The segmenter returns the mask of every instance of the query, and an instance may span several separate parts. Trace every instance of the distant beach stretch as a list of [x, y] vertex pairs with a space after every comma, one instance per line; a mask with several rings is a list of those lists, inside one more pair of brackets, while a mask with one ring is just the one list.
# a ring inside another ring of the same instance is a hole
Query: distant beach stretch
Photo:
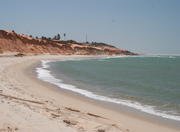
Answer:
[[[178, 132], [179, 130], [178, 126], [152, 118], [128, 111], [117, 109], [103, 103], [99, 102], [93, 99], [104, 100], [98, 97], [107, 97], [103, 99], [116, 99], [133, 100], [142, 104], [142, 106], [148, 102], [142, 101], [135, 97], [135, 94], [131, 94], [132, 97], [128, 97], [119, 95], [119, 91], [111, 91], [112, 88], [108, 90], [109, 84], [111, 80], [107, 77], [104, 76], [109, 82], [99, 84], [92, 79], [103, 79], [103, 78], [96, 76], [98, 78], [93, 78], [93, 74], [91, 70], [93, 70], [92, 64], [97, 67], [100, 65], [108, 66], [108, 61], [119, 63], [120, 59], [118, 58], [104, 59], [106, 56], [82, 56], [44, 55], [17, 57], [11, 56], [0, 57], [0, 97], [1, 101], [0, 110], [1, 115], [0, 126], [1, 131], [32, 131], [42, 131], [49, 132], [47, 131], [78, 132], [84, 131], [111, 132], [153, 132], [151, 131], [157, 132], [161, 131], [166, 132]], [[127, 65], [130, 60], [143, 61], [136, 58], [123, 58]], [[173, 109], [171, 105], [163, 110], [167, 112], [164, 114], [175, 116], [171, 113], [167, 114], [168, 111]], [[131, 87], [127, 87], [126, 91], [124, 91], [123, 95], [127, 95], [131, 92]], [[75, 70], [69, 66], [73, 66], [76, 70], [81, 70], [82, 74], [77, 75]], [[158, 109], [156, 108], [156, 104], [151, 103], [149, 106], [155, 106], [154, 111], [158, 110], [162, 111], [162, 108]], [[93, 95], [94, 99], [88, 98], [83, 96], [89, 95], [90, 92]], [[85, 78], [87, 74], [92, 80]], [[173, 112], [176, 113], [178, 118], [178, 109]], [[83, 95], [79, 95], [76, 91], [80, 93], [86, 93]], [[156, 58], [148, 58], [154, 61]], [[121, 67], [125, 70], [121, 64], [117, 64]], [[46, 60], [55, 60], [52, 62]], [[89, 71], [85, 72], [87, 67]], [[138, 89], [142, 92], [143, 92], [143, 89]], [[133, 64], [136, 68], [137, 64]], [[109, 68], [113, 68], [113, 66], [109, 66]], [[64, 68], [63, 72], [60, 68]], [[106, 90], [102, 90], [103, 86]], [[172, 90], [176, 90], [175, 86]], [[163, 97], [159, 97], [160, 101]], [[116, 78], [116, 76], [113, 72], [114, 77]], [[58, 60], [65, 60], [63, 61], [56, 61]], [[39, 79], [36, 78], [38, 74]], [[95, 72], [101, 72], [100, 70]], [[49, 82], [53, 82], [53, 85]], [[58, 84], [61, 87], [57, 87]], [[110, 78], [110, 73], [108, 73]], [[139, 97], [144, 98], [140, 96], [136, 96]], [[78, 68], [76, 64], [78, 64]], [[126, 73], [127, 77], [128, 73]]]
[[180, 0], [136, 0], [127, 1], [125, 0], [69, 0], [25, 1], [21, 0], [17, 1], [7, 1], [1, 1], [0, 8], [1, 27], [0, 32], [0, 132], [180, 132], [180, 31], [179, 27], [180, 19]]

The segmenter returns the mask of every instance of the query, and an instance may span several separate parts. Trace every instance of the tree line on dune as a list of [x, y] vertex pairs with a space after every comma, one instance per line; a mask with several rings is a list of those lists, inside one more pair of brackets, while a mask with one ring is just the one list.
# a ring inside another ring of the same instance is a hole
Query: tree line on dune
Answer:
[[[61, 38], [62, 38], [60, 34], [58, 32], [58, 34], [51, 38], [51, 37], [42, 36], [39, 38], [38, 36], [34, 37], [31, 35], [29, 35], [29, 37], [38, 39], [49, 40], [61, 40]], [[66, 36], [66, 33], [63, 34], [64, 40]]]
[[[61, 35], [58, 33], [59, 34], [52, 36], [54, 37], [49, 37], [43, 36], [39, 37], [37, 36], [35, 37], [31, 35], [29, 35], [29, 37], [37, 39], [48, 40], [56, 41], [60, 41], [60, 39], [62, 43], [68, 43], [66, 44], [71, 43], [79, 43], [74, 40], [68, 40], [64, 39], [66, 38], [66, 33], [63, 33], [63, 35]], [[84, 41], [84, 44], [88, 44], [94, 46], [107, 46], [115, 48], [114, 46], [101, 42], [92, 42], [94, 41], [90, 42], [86, 41], [85, 43]], [[15, 31], [13, 30], [11, 31], [15, 33]]]

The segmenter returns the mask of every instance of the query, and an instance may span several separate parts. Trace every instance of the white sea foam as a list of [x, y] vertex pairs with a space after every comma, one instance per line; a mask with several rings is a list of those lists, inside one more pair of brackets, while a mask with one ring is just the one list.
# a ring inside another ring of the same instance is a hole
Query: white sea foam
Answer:
[[143, 112], [145, 112], [154, 115], [159, 116], [161, 117], [175, 120], [180, 121], [180, 116], [171, 115], [164, 111], [158, 111], [153, 107], [155, 106], [146, 105], [142, 105], [141, 103], [129, 100], [113, 98], [103, 96], [95, 94], [95, 93], [85, 90], [79, 88], [73, 85], [67, 84], [65, 84], [62, 80], [55, 78], [47, 68], [49, 68], [48, 62], [49, 63], [54, 61], [45, 60], [47, 61], [43, 60], [42, 61], [42, 67], [40, 67], [36, 68], [36, 70], [38, 78], [44, 81], [48, 82], [57, 86], [60, 88], [72, 91], [83, 95], [90, 98], [102, 101], [119, 104], [134, 108]]
[[169, 58], [177, 58], [174, 56], [169, 56]]
[[[176, 56], [170, 56], [166, 55], [168, 56], [164, 55], [136, 55], [132, 56], [110, 56], [99, 58], [101, 59], [105, 59], [118, 58], [176, 58]], [[99, 61], [100, 61], [100, 60], [99, 59]]]

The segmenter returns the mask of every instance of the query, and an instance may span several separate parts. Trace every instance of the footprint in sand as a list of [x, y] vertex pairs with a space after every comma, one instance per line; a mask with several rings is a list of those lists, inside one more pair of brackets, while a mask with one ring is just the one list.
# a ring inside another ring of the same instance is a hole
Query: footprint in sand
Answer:
[[8, 124], [4, 124], [2, 128], [0, 128], [0, 132], [17, 132], [19, 129], [16, 127], [14, 127]]

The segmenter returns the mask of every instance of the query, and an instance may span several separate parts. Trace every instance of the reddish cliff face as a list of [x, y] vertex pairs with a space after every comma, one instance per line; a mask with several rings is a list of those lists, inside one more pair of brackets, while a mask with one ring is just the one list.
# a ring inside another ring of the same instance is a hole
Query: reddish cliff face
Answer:
[[132, 55], [134, 54], [130, 52], [125, 50], [121, 50], [115, 47], [106, 45], [96, 45], [77, 43], [73, 42], [65, 43], [62, 41], [58, 41], [48, 40], [36, 39], [25, 35], [14, 33], [16, 32], [0, 30], [0, 51], [6, 51], [17, 52], [27, 54], [25, 53], [43, 54], [41, 53], [60, 54], [70, 54], [89, 55], [96, 55], [105, 54], [110, 55], [121, 54]]

